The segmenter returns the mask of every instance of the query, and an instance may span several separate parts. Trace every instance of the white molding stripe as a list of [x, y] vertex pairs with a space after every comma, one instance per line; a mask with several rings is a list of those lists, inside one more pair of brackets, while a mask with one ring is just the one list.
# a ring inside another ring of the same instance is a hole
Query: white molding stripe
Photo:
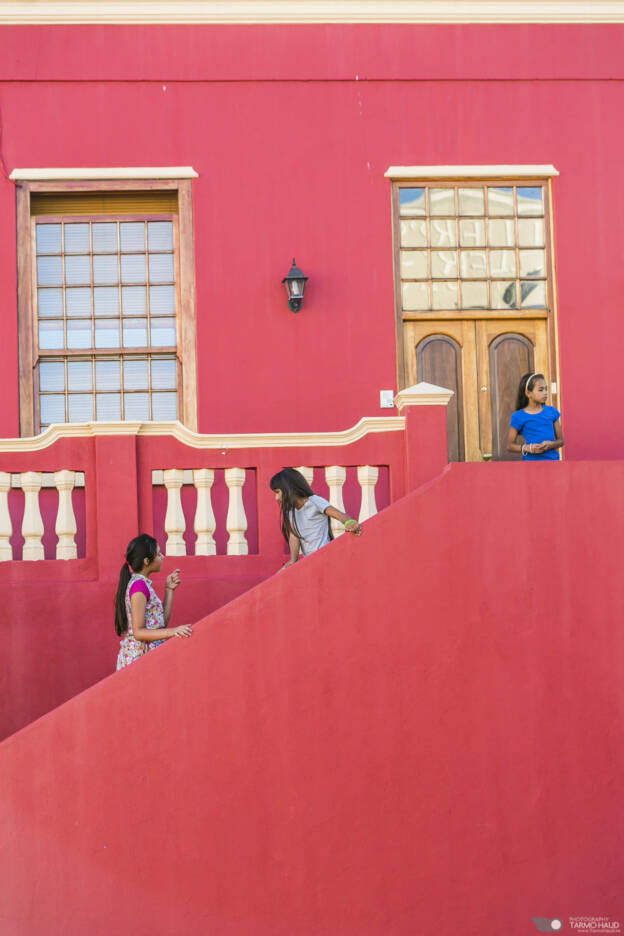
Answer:
[[191, 448], [224, 450], [261, 448], [320, 447], [339, 447], [357, 442], [368, 434], [401, 431], [405, 430], [405, 421], [402, 416], [388, 417], [365, 417], [349, 429], [335, 432], [299, 433], [202, 434], [195, 432], [178, 422], [153, 422], [149, 423], [127, 422], [68, 424], [52, 425], [37, 437], [10, 439], [0, 439], [0, 453], [25, 453], [43, 450], [61, 439], [104, 436], [169, 436]]
[[0, 4], [0, 24], [97, 24], [108, 23], [131, 24], [177, 24], [370, 23], [624, 23], [624, 0], [131, 0], [21, 0], [3, 0]]
[[16, 168], [10, 173], [9, 178], [14, 181], [78, 181], [87, 180], [91, 181], [100, 180], [106, 181], [115, 180], [150, 180], [198, 178], [198, 173], [191, 167], [162, 167], [90, 168]]
[[548, 178], [560, 175], [558, 171], [553, 165], [467, 165], [463, 166], [390, 166], [383, 176], [392, 180], [435, 179], [454, 179], [477, 178], [481, 179], [520, 178]]

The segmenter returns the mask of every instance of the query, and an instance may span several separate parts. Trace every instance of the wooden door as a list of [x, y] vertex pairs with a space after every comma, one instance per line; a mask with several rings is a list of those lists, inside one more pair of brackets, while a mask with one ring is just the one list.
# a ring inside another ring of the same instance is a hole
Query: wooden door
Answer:
[[403, 337], [407, 386], [425, 381], [454, 391], [447, 409], [449, 461], [507, 460], [516, 457], [505, 451], [511, 414], [515, 408], [516, 396], [520, 377], [528, 371], [542, 371], [549, 380], [547, 320], [506, 319], [454, 320], [431, 322], [405, 322]]
[[548, 380], [548, 353], [547, 324], [545, 320], [507, 320], [476, 321], [477, 373], [479, 404], [480, 450], [484, 460], [515, 460], [521, 457], [507, 452], [506, 448], [511, 416], [516, 407], [516, 397], [520, 378], [527, 372], [543, 372]]

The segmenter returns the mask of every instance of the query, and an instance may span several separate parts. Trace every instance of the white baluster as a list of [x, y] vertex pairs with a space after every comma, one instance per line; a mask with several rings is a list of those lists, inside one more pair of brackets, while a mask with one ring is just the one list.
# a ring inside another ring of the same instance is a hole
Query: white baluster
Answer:
[[77, 559], [77, 546], [75, 540], [75, 535], [77, 531], [77, 527], [72, 500], [72, 492], [75, 485], [75, 472], [67, 470], [61, 470], [54, 473], [55, 485], [59, 493], [59, 501], [55, 529], [58, 539], [56, 554], [56, 559]]
[[44, 560], [44, 548], [42, 542], [44, 528], [39, 503], [39, 493], [42, 482], [42, 472], [31, 472], [21, 473], [21, 486], [25, 496], [25, 505], [22, 526], [22, 534], [24, 542], [22, 558], [26, 561]]
[[193, 482], [197, 492], [197, 504], [194, 522], [194, 529], [197, 536], [195, 551], [195, 555], [216, 555], [216, 545], [213, 535], [216, 527], [216, 523], [211, 501], [211, 489], [214, 479], [214, 471], [210, 469], [199, 469], [193, 471]]
[[163, 478], [167, 494], [167, 507], [165, 519], [165, 531], [167, 535], [165, 552], [167, 556], [181, 556], [186, 555], [186, 546], [183, 535], [186, 528], [186, 524], [181, 501], [181, 490], [184, 479], [184, 471], [180, 469], [171, 469], [163, 471]]
[[248, 544], [245, 537], [245, 532], [247, 528], [247, 520], [243, 504], [242, 489], [245, 479], [245, 469], [237, 468], [230, 468], [225, 470], [225, 481], [229, 491], [229, 501], [226, 524], [229, 535], [227, 550], [227, 555], [248, 555]]
[[314, 467], [299, 467], [295, 469], [302, 474], [308, 484], [312, 486], [314, 474]]
[[12, 560], [13, 556], [10, 540], [12, 533], [12, 526], [8, 503], [8, 492], [11, 486], [11, 474], [6, 472], [0, 472], [0, 561]]
[[357, 475], [361, 490], [362, 495], [360, 512], [358, 518], [359, 522], [363, 522], [377, 513], [377, 508], [375, 496], [375, 487], [378, 480], [379, 470], [377, 467], [365, 465], [357, 467]]
[[[344, 513], [344, 506], [342, 488], [346, 479], [346, 468], [339, 466], [330, 466], [325, 468], [325, 476], [329, 489], [329, 500], [332, 505]], [[344, 533], [344, 527], [342, 523], [332, 517], [331, 522], [331, 528], [335, 539]]]

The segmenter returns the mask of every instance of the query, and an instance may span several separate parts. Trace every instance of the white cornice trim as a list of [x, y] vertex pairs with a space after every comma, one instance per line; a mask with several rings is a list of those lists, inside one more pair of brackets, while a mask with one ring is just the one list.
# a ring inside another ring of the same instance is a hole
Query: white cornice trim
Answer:
[[395, 405], [400, 413], [405, 406], [438, 405], [447, 406], [455, 391], [432, 384], [423, 381], [402, 390], [395, 397]]
[[0, 2], [0, 24], [143, 23], [213, 24], [219, 23], [466, 23], [624, 23], [624, 0], [498, 0], [172, 0], [58, 0], [27, 0], [23, 2]]
[[299, 433], [202, 434], [195, 432], [178, 422], [152, 422], [148, 423], [126, 422], [71, 424], [52, 425], [39, 436], [19, 439], [0, 439], [0, 453], [20, 453], [40, 451], [52, 445], [61, 439], [103, 436], [168, 436], [192, 448], [229, 450], [236, 449], [310, 447], [336, 447], [354, 443], [371, 433], [403, 431], [405, 427], [405, 419], [400, 417], [364, 417], [350, 429], [335, 432]]
[[191, 167], [141, 167], [89, 168], [16, 168], [10, 174], [9, 178], [14, 181], [59, 181], [132, 180], [161, 180], [198, 178], [198, 173]]
[[546, 178], [560, 175], [558, 170], [552, 165], [455, 165], [453, 166], [390, 166], [384, 175], [393, 180], [480, 178], [486, 179], [501, 178]]

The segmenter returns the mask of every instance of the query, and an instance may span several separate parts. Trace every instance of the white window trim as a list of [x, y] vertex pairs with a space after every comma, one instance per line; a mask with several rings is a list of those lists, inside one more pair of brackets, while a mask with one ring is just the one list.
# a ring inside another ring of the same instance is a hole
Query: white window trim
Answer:
[[9, 178], [14, 181], [34, 182], [39, 181], [100, 181], [123, 180], [153, 180], [168, 179], [173, 180], [198, 178], [198, 173], [191, 167], [171, 167], [83, 168], [15, 168], [10, 174]]
[[478, 179], [493, 180], [509, 178], [517, 179], [526, 178], [547, 178], [559, 176], [559, 171], [552, 165], [467, 165], [461, 166], [390, 166], [384, 175], [392, 180], [431, 179], [437, 180], [450, 179]]

